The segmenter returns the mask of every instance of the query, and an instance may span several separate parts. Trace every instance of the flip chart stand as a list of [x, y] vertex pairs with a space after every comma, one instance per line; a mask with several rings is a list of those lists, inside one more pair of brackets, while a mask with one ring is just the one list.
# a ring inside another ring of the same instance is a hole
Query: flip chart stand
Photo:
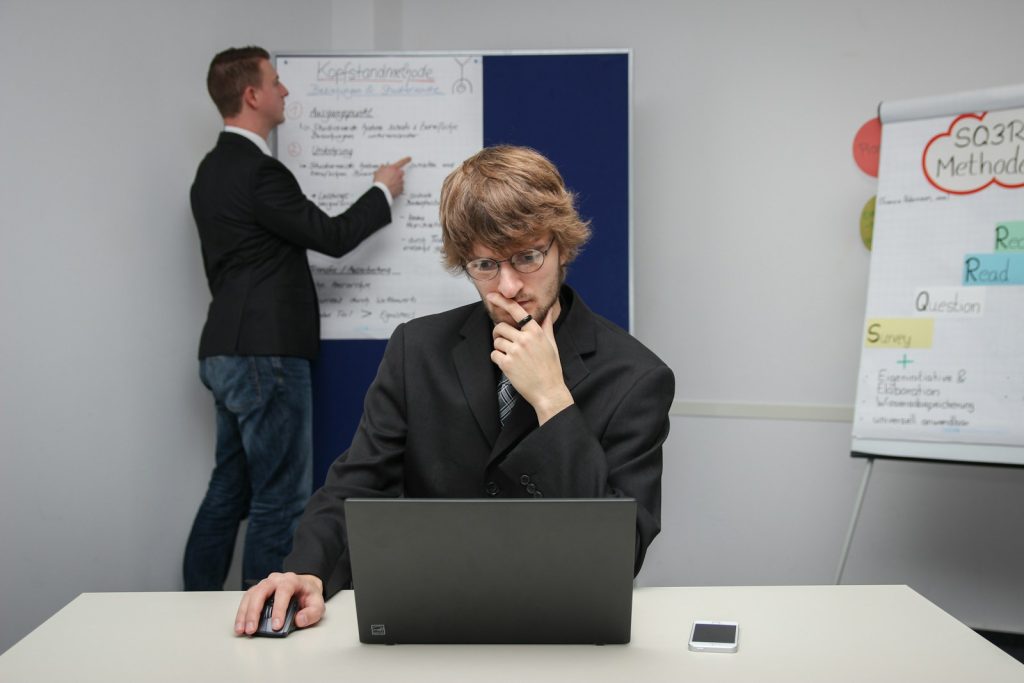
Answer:
[[874, 457], [867, 456], [866, 465], [858, 495], [856, 499], [851, 519], [836, 575], [835, 584], [840, 585], [859, 517], [874, 464]]

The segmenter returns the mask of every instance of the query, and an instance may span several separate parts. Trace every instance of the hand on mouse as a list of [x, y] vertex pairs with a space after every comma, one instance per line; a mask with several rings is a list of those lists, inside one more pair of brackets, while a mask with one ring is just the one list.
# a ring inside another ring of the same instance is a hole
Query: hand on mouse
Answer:
[[299, 628], [305, 628], [319, 621], [325, 612], [322, 581], [316, 576], [308, 574], [299, 575], [289, 572], [272, 574], [248, 590], [243, 596], [236, 614], [234, 628], [236, 635], [253, 635], [256, 631], [262, 609], [268, 597], [274, 596], [272, 623], [274, 630], [280, 629], [283, 624], [288, 605], [293, 596], [298, 599], [300, 608], [295, 617], [294, 623]]

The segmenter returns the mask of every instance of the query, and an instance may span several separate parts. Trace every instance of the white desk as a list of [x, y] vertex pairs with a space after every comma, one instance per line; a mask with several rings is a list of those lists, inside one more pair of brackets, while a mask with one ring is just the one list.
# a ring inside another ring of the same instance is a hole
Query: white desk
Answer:
[[[363, 645], [358, 642], [352, 592], [343, 592], [330, 601], [326, 618], [314, 628], [295, 632], [286, 639], [238, 638], [231, 631], [240, 593], [84, 593], [0, 657], [0, 681], [146, 682], [151, 681], [237, 681], [245, 683], [307, 681], [516, 681], [610, 681], [628, 683], [727, 681], [840, 683], [899, 682], [958, 683], [1024, 681], [1023, 666], [906, 586], [816, 586], [804, 587], [645, 588], [635, 591], [631, 644], [615, 646], [397, 646]], [[686, 649], [690, 623], [698, 618], [738, 620], [742, 627], [738, 654], [691, 653]]]

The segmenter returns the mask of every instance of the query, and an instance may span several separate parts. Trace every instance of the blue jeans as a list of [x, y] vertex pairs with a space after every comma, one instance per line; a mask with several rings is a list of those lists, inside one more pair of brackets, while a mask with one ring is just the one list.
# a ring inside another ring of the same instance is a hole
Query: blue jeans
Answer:
[[242, 589], [281, 569], [284, 557], [290, 552], [293, 532], [312, 490], [312, 402], [310, 361], [300, 358], [269, 356], [215, 356], [200, 360], [200, 378], [215, 398], [217, 433], [215, 465], [207, 490], [192, 527], [184, 557], [184, 590], [222, 590], [228, 573], [240, 522], [248, 516], [243, 558]]

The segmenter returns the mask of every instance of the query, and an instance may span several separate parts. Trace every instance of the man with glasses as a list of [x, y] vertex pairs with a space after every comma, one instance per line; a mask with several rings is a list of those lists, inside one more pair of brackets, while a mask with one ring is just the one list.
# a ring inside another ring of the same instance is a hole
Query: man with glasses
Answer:
[[352, 583], [345, 541], [343, 503], [348, 497], [399, 496], [422, 498], [525, 497], [577, 498], [632, 497], [638, 501], [635, 571], [639, 572], [647, 547], [659, 530], [662, 445], [669, 431], [668, 411], [675, 392], [672, 371], [631, 335], [593, 312], [565, 282], [566, 270], [590, 235], [555, 165], [531, 148], [493, 146], [469, 158], [444, 181], [440, 206], [444, 259], [449, 270], [469, 275], [483, 301], [411, 321], [396, 328], [364, 404], [364, 414], [350, 448], [332, 465], [324, 487], [314, 494], [301, 520], [283, 574], [273, 574], [245, 594], [236, 615], [235, 632], [254, 634], [264, 600], [274, 595], [273, 627], [279, 628], [291, 597], [300, 599], [295, 624], [302, 628], [318, 621], [324, 613], [324, 600]]

